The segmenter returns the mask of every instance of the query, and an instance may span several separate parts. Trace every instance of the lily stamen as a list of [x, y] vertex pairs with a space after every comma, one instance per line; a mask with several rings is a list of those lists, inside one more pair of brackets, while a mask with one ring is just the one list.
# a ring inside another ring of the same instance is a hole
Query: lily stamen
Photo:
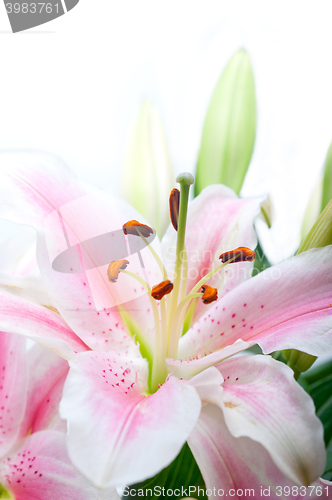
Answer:
[[180, 204], [180, 191], [176, 188], [175, 188], [170, 192], [169, 202], [170, 216], [171, 222], [173, 226], [176, 231], [178, 230], [179, 208]]
[[120, 271], [124, 270], [128, 266], [129, 262], [128, 260], [122, 259], [123, 260], [112, 261], [109, 265], [107, 269], [107, 274], [109, 281], [113, 282], [113, 283], [117, 282], [117, 280], [119, 276]]
[[173, 283], [172, 283], [168, 280], [166, 280], [152, 287], [151, 296], [156, 300], [160, 300], [166, 295], [170, 293], [173, 289]]
[[231, 262], [235, 263], [238, 262], [247, 261], [251, 262], [255, 259], [256, 255], [254, 251], [246, 247], [239, 247], [234, 250], [227, 252], [224, 253], [219, 256], [219, 259], [224, 263], [231, 260]]
[[146, 246], [150, 251], [155, 259], [162, 274], [164, 281], [168, 279], [167, 275], [166, 270], [160, 258], [146, 238], [153, 234], [153, 229], [148, 226], [141, 223], [135, 220], [131, 220], [124, 224], [123, 227], [124, 234], [126, 235], [128, 234], [141, 237], [144, 242]]
[[217, 289], [207, 285], [203, 285], [201, 288], [201, 289], [203, 293], [202, 297], [203, 303], [208, 304], [218, 299], [218, 291]]
[[123, 225], [123, 231], [125, 235], [139, 235], [139, 234], [138, 230], [144, 237], [148, 237], [153, 233], [153, 229], [150, 227], [135, 220], [130, 220], [132, 221], [129, 221]]

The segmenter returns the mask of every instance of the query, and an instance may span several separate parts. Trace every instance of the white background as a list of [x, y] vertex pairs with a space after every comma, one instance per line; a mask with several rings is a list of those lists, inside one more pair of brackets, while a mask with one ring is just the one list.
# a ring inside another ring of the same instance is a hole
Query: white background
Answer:
[[12, 34], [4, 5], [0, 4], [0, 148], [40, 148], [60, 155], [80, 177], [98, 187], [117, 190], [128, 127], [142, 99], [147, 98], [156, 102], [163, 120], [176, 173], [185, 170], [194, 171], [203, 120], [212, 91], [226, 63], [237, 49], [244, 47], [250, 54], [255, 74], [258, 108], [258, 127], [254, 154], [243, 192], [246, 196], [270, 192], [276, 213], [275, 224], [265, 241], [270, 259], [277, 261], [293, 252], [298, 244], [301, 218], [311, 192], [318, 180], [326, 152], [332, 137], [332, 44], [331, 27], [332, 5], [330, 1], [201, 1], [146, 1], [80, 0], [79, 4], [67, 14], [47, 24], [22, 33]]

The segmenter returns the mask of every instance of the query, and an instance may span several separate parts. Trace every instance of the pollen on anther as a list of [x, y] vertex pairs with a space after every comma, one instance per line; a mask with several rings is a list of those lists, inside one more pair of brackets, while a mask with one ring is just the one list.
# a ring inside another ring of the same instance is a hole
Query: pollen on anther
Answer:
[[207, 285], [203, 285], [200, 291], [203, 292], [202, 299], [203, 303], [205, 304], [209, 304], [214, 301], [218, 299], [218, 292], [216, 288], [211, 287]]
[[120, 271], [126, 269], [129, 263], [129, 261], [125, 259], [121, 259], [123, 260], [112, 261], [109, 265], [107, 269], [107, 276], [109, 281], [114, 283], [118, 281], [117, 280], [119, 276]]
[[132, 221], [129, 221], [123, 225], [123, 231], [125, 235], [132, 235], [139, 236], [139, 233], [141, 233], [143, 237], [147, 238], [148, 237], [153, 233], [153, 229], [150, 227], [139, 222], [135, 220], [130, 220]]
[[170, 293], [173, 289], [173, 283], [170, 282], [172, 281], [167, 280], [162, 282], [157, 285], [153, 286], [151, 292], [151, 296], [156, 300], [161, 300], [165, 295]]
[[169, 199], [170, 216], [171, 222], [175, 230], [177, 231], [178, 227], [179, 208], [180, 198], [180, 191], [175, 188], [171, 191]]
[[220, 260], [224, 263], [228, 262], [229, 263], [244, 262], [246, 261], [251, 262], [255, 259], [256, 255], [254, 251], [246, 247], [239, 247], [234, 250], [222, 253], [219, 257]]

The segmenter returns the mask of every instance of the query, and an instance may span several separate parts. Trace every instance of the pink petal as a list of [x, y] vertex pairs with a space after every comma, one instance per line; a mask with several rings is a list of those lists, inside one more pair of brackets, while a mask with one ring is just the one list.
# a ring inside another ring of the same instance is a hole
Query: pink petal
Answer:
[[323, 438], [323, 428], [320, 420], [316, 417], [313, 401], [294, 379], [292, 369], [268, 356], [244, 356], [225, 361], [217, 366], [224, 378], [222, 401], [218, 392], [215, 398], [209, 398], [209, 402], [216, 404], [221, 407], [224, 414], [227, 427], [235, 438], [246, 436], [262, 444], [270, 454], [272, 459], [280, 470], [294, 483], [308, 485], [317, 479], [324, 470], [326, 456]]
[[[189, 205], [186, 232], [186, 247], [188, 255], [188, 273], [187, 292], [189, 292], [196, 283], [210, 271], [220, 265], [219, 254], [234, 249], [240, 246], [244, 246], [255, 249], [257, 241], [253, 225], [253, 221], [260, 211], [261, 198], [243, 199], [238, 198], [232, 190], [222, 185], [214, 185], [206, 188]], [[246, 262], [236, 264], [220, 271], [217, 275], [208, 281], [209, 285], [218, 288], [220, 298], [251, 276], [253, 264]], [[172, 269], [174, 264], [176, 243], [176, 233], [171, 225], [163, 238], [162, 244], [164, 259], [167, 264], [167, 269]], [[198, 301], [195, 319], [207, 311], [207, 306]]]
[[[246, 437], [235, 438], [230, 433], [225, 423], [224, 417], [220, 409], [213, 405], [206, 405], [202, 410], [198, 423], [188, 439], [188, 443], [201, 471], [211, 500], [222, 497], [230, 497], [239, 500], [246, 498], [269, 498], [286, 500], [290, 498], [298, 500], [302, 498], [309, 499], [330, 498], [325, 489], [326, 485], [320, 480], [313, 484], [315, 488], [305, 488], [290, 482], [288, 478], [276, 467], [266, 450], [258, 443]], [[197, 490], [188, 492], [194, 497], [199, 498]], [[322, 487], [316, 490], [316, 486]]]
[[23, 419], [26, 402], [27, 375], [26, 356], [26, 340], [10, 333], [0, 332], [0, 456], [3, 456], [14, 444], [19, 432], [19, 428]]
[[55, 306], [44, 285], [42, 278], [40, 276], [32, 275], [18, 276], [4, 273], [0, 273], [0, 290], [23, 298], [31, 302], [50, 308], [51, 310], [55, 308]]
[[317, 356], [331, 352], [332, 340], [332, 302], [331, 298], [332, 280], [332, 246], [323, 248], [311, 250], [270, 268], [244, 283], [215, 304], [192, 328], [180, 341], [179, 357], [196, 357], [199, 347], [203, 352], [213, 352], [235, 342], [239, 338], [245, 341], [256, 341], [266, 353], [281, 349], [295, 348]]
[[[153, 329], [153, 315], [147, 293], [140, 283], [131, 277], [122, 273], [116, 283], [110, 283], [107, 276], [107, 268], [110, 261], [126, 258], [129, 262], [129, 271], [150, 282], [151, 286], [163, 280], [158, 266], [149, 250], [139, 237], [131, 236], [129, 242], [122, 229], [124, 223], [132, 219], [140, 219], [139, 215], [127, 204], [113, 197], [111, 193], [104, 191], [97, 192], [66, 204], [50, 214], [45, 223], [46, 249], [40, 253], [38, 261], [49, 290], [55, 301], [57, 309], [71, 327], [91, 349], [102, 351], [115, 350], [120, 353], [140, 354], [132, 338], [136, 332], [128, 333], [118, 306], [125, 310], [129, 310], [131, 320], [145, 334]], [[151, 344], [151, 335], [144, 340]], [[157, 237], [154, 242], [158, 247]], [[144, 265], [142, 269], [140, 257]]]
[[146, 361], [112, 356], [108, 353], [94, 353], [90, 352], [75, 356], [70, 363], [71, 368], [65, 385], [63, 397], [60, 407], [61, 416], [67, 419], [69, 432], [68, 441], [69, 454], [75, 465], [90, 479], [100, 487], [123, 485], [142, 480], [155, 474], [170, 463], [177, 455], [197, 421], [201, 406], [200, 399], [194, 388], [172, 377], [165, 382], [155, 394], [147, 395], [147, 383], [148, 369]]
[[33, 434], [21, 442], [18, 448], [0, 462], [0, 480], [4, 487], [12, 493], [16, 500], [42, 500], [51, 499], [74, 500], [87, 500], [118, 499], [115, 490], [107, 490], [102, 493], [91, 485], [71, 464], [67, 454], [64, 433], [55, 431], [42, 431]]
[[20, 436], [25, 437], [28, 433], [46, 429], [50, 429], [66, 431], [66, 425], [64, 421], [60, 419], [58, 408], [62, 395], [64, 383], [69, 370], [69, 366], [67, 362], [50, 350], [36, 344], [27, 352], [29, 379], [26, 410], [23, 423], [21, 427]]
[[76, 352], [84, 351], [88, 349], [86, 345], [79, 339], [58, 314], [46, 308], [24, 299], [11, 293], [0, 291], [0, 328], [5, 331], [22, 335], [36, 341], [53, 350], [63, 357], [68, 359]]
[[[0, 157], [1, 168], [0, 175], [0, 193], [1, 199], [0, 216], [16, 223], [30, 225], [36, 229], [38, 238], [37, 251], [38, 263], [47, 289], [61, 315], [71, 327], [90, 348], [101, 350], [110, 350], [112, 345], [122, 352], [126, 352], [130, 343], [132, 351], [137, 350], [124, 328], [123, 321], [116, 310], [105, 308], [98, 315], [93, 298], [107, 302], [110, 294], [105, 292], [105, 284], [92, 272], [90, 277], [94, 284], [94, 298], [86, 273], [71, 274], [56, 272], [52, 268], [54, 250], [61, 252], [65, 250], [67, 241], [74, 245], [72, 239], [76, 237], [79, 241], [90, 222], [90, 229], [100, 234], [101, 225], [106, 224], [108, 233], [112, 229], [113, 213], [110, 218], [105, 211], [96, 209], [93, 215], [91, 207], [86, 207], [86, 212], [80, 214], [73, 227], [66, 207], [72, 203], [79, 203], [87, 195], [99, 197], [104, 192], [92, 188], [79, 181], [61, 160], [49, 154], [25, 151], [17, 153], [2, 153]], [[120, 214], [126, 217], [129, 213], [139, 220], [139, 215], [127, 205], [127, 214], [120, 203]], [[48, 231], [56, 240], [45, 242], [44, 231]], [[63, 227], [67, 232], [68, 240], [64, 237]], [[153, 315], [145, 312], [146, 320]], [[150, 256], [148, 249], [145, 250], [146, 255]], [[103, 273], [106, 277], [106, 270]]]
[[30, 225], [39, 230], [43, 230], [45, 219], [55, 209], [72, 200], [83, 196], [89, 192], [89, 188], [78, 180], [75, 176], [59, 158], [48, 153], [25, 151], [16, 152], [2, 152], [0, 156], [0, 192], [1, 200], [0, 217], [17, 223]]
[[189, 360], [174, 359], [166, 358], [166, 366], [169, 372], [179, 378], [187, 379], [218, 363], [254, 345], [254, 342], [245, 342], [239, 339], [232, 345], [230, 345], [213, 353], [209, 354]]

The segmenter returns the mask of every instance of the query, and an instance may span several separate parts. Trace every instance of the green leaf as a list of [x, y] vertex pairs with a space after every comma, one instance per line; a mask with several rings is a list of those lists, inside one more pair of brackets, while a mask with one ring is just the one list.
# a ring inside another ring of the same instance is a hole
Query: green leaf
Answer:
[[322, 211], [332, 198], [332, 142], [327, 153], [324, 169], [323, 187], [322, 196], [322, 198], [321, 209]]
[[332, 478], [332, 439], [327, 448], [327, 459], [326, 464], [325, 471], [322, 477], [325, 479], [330, 480], [331, 482]]
[[230, 187], [239, 194], [250, 161], [254, 145], [256, 125], [256, 108], [255, 87], [253, 73], [249, 57], [246, 51], [242, 49], [235, 54], [227, 65], [218, 82], [211, 99], [204, 123], [198, 160], [195, 188], [195, 195], [199, 194], [202, 189], [210, 184], [221, 183]]
[[[167, 500], [179, 500], [179, 498], [187, 496], [193, 496], [202, 500], [207, 500], [205, 484], [195, 460], [187, 443], [186, 442], [177, 458], [171, 464], [155, 476], [143, 482], [132, 485], [124, 490], [123, 499], [136, 497], [143, 498], [148, 498], [151, 500], [167, 496]], [[166, 494], [166, 490], [172, 490], [172, 494]], [[174, 494], [174, 490], [180, 490], [179, 494]], [[197, 496], [198, 488], [202, 488], [199, 491], [199, 497]], [[164, 496], [162, 493], [164, 487]], [[191, 485], [191, 490], [188, 490]], [[195, 490], [192, 489], [195, 486]]]
[[324, 429], [324, 437], [326, 446], [332, 446], [332, 370], [332, 360], [313, 368], [306, 374], [302, 374], [302, 378], [309, 386], [309, 392], [315, 404], [317, 415], [323, 423]]

